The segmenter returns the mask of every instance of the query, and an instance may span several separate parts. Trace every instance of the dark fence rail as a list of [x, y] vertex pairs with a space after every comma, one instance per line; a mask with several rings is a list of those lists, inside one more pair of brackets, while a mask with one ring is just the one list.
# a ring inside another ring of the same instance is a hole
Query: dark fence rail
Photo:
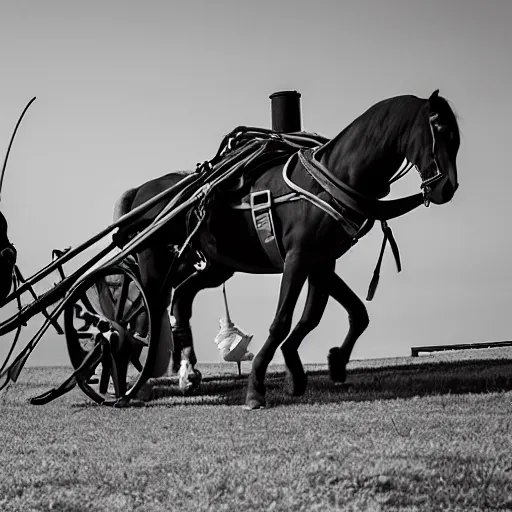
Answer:
[[423, 346], [411, 347], [411, 356], [416, 357], [422, 352], [436, 352], [441, 351], [460, 350], [473, 349], [496, 348], [508, 346], [512, 346], [512, 341], [502, 341], [498, 342], [491, 342], [473, 343], [459, 344], [436, 346]]

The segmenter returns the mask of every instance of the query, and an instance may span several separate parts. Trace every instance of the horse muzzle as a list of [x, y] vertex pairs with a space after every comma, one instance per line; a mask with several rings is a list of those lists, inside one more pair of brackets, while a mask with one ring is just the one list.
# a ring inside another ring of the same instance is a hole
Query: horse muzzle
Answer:
[[426, 207], [431, 203], [441, 205], [451, 201], [458, 187], [458, 183], [453, 184], [446, 176], [437, 182], [423, 188], [424, 203]]

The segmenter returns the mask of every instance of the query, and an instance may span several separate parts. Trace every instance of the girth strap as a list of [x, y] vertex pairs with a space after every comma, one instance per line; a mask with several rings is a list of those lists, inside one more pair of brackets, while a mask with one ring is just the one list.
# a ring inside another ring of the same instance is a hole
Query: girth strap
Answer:
[[379, 282], [380, 274], [380, 270], [386, 245], [389, 239], [390, 245], [394, 256], [397, 267], [397, 272], [401, 272], [401, 262], [398, 247], [391, 230], [386, 221], [381, 221], [381, 225], [383, 233], [383, 239], [379, 256], [373, 276], [371, 281], [369, 287], [366, 299], [368, 301], [372, 300]]
[[250, 193], [250, 199], [251, 211], [254, 224], [256, 230], [262, 247], [273, 266], [281, 270], [284, 265], [284, 260], [280, 251], [277, 241], [276, 233], [271, 210], [272, 204], [271, 194], [269, 189]]

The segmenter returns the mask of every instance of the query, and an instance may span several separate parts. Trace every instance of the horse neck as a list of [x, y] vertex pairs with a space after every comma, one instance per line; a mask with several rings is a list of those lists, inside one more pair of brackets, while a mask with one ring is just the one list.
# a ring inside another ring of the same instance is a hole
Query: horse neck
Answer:
[[[382, 108], [383, 102], [371, 108], [335, 137], [317, 151], [317, 158], [341, 181], [360, 193], [370, 197], [380, 198], [388, 194], [390, 189], [389, 182], [404, 160], [410, 132], [417, 118], [421, 104], [410, 99], [420, 100], [416, 96], [406, 97], [409, 101], [401, 102], [397, 108], [393, 109], [391, 104], [386, 108]], [[380, 110], [375, 108], [381, 106]]]

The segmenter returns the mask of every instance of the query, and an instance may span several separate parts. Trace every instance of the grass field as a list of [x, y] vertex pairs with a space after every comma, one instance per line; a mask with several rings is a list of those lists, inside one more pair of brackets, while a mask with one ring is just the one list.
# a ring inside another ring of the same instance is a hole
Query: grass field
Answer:
[[205, 381], [195, 396], [181, 397], [175, 388], [163, 384], [150, 386], [146, 393], [154, 398], [144, 408], [112, 409], [95, 405], [77, 389], [47, 406], [30, 406], [26, 400], [61, 382], [69, 373], [69, 368], [27, 368], [16, 386], [0, 397], [0, 511], [58, 510], [63, 511], [225, 511], [438, 510], [512, 510], [512, 350], [475, 350], [411, 358], [351, 362], [347, 384], [336, 386], [329, 381], [324, 365], [308, 366], [309, 387], [305, 396], [296, 400], [285, 395], [283, 367], [273, 366], [268, 381], [268, 409], [250, 412], [242, 409], [247, 376], [237, 379], [235, 364], [199, 365]]

